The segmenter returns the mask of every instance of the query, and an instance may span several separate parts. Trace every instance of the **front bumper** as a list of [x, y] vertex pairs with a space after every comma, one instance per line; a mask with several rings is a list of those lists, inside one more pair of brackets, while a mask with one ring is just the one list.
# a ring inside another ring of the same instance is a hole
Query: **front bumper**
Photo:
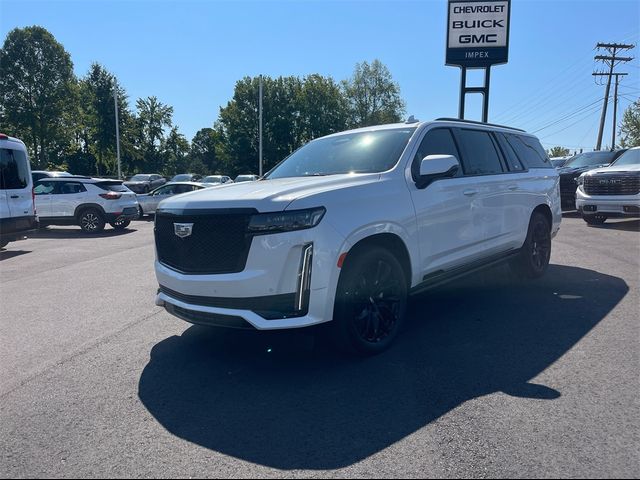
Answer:
[[[241, 328], [247, 327], [262, 330], [274, 330], [306, 327], [326, 322], [332, 319], [334, 298], [339, 272], [337, 261], [344, 239], [328, 223], [322, 222], [317, 227], [308, 230], [257, 236], [253, 238], [244, 270], [237, 273], [196, 275], [180, 273], [156, 260], [155, 265], [156, 277], [161, 288], [156, 297], [156, 304], [163, 307], [171, 314], [192, 323]], [[309, 283], [305, 286], [307, 293], [303, 308], [296, 311], [292, 307], [301, 300], [297, 295], [304, 291], [301, 287], [302, 263], [305, 256], [305, 250], [309, 245], [313, 246], [308, 275]]]
[[576, 196], [576, 208], [584, 215], [596, 215], [594, 214], [606, 215], [610, 217], [640, 217], [640, 195], [628, 196], [589, 196], [579, 187]]

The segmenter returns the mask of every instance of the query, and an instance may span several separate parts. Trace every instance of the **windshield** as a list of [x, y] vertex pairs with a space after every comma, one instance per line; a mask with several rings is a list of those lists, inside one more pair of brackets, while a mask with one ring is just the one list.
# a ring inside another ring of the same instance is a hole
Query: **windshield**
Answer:
[[615, 155], [615, 152], [585, 152], [577, 155], [568, 160], [564, 165], [566, 167], [576, 168], [588, 166], [603, 165], [611, 163]]
[[150, 175], [145, 175], [139, 174], [137, 175], [133, 175], [135, 176], [131, 177], [130, 181], [147, 181], [150, 179]]
[[173, 177], [172, 182], [189, 181], [191, 180], [192, 176], [191, 174], [180, 174]]
[[293, 153], [266, 175], [267, 179], [308, 176], [342, 174], [353, 173], [372, 173], [381, 172], [391, 169], [396, 163], [416, 128], [402, 128], [360, 132], [322, 138], [310, 142]]
[[627, 151], [616, 160], [612, 165], [618, 166], [631, 165], [640, 165], [640, 149], [632, 149]]
[[202, 183], [222, 183], [222, 177], [218, 176], [208, 176], [201, 180]]

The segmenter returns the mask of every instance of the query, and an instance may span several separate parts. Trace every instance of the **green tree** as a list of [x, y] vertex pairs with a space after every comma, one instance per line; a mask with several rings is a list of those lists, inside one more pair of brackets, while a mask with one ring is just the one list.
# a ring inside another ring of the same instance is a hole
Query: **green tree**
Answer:
[[381, 124], [399, 122], [404, 114], [405, 110], [405, 104], [400, 95], [400, 87], [392, 78], [391, 74], [386, 66], [376, 59], [371, 64], [367, 62], [357, 63], [352, 78], [342, 82], [343, 89], [349, 105], [350, 126], [354, 128]]
[[[177, 126], [174, 126], [170, 131], [167, 137], [163, 142], [162, 148], [163, 160], [163, 173], [166, 175], [174, 175], [178, 173], [183, 173], [190, 169], [189, 158], [189, 143], [183, 134], [179, 133]], [[204, 173], [201, 170], [193, 173]]]
[[161, 160], [159, 150], [163, 140], [165, 128], [171, 128], [172, 124], [173, 107], [163, 104], [154, 95], [146, 98], [137, 100], [136, 105], [138, 111], [136, 131], [140, 137], [138, 142], [142, 149], [145, 167], [151, 170], [162, 170]]
[[223, 139], [222, 133], [212, 128], [201, 128], [194, 136], [191, 143], [190, 154], [191, 162], [195, 164], [204, 166], [207, 172], [214, 173], [222, 173], [225, 169], [226, 165], [223, 164], [220, 153], [220, 149]]
[[28, 146], [34, 166], [38, 168], [46, 167], [50, 162], [56, 163], [73, 139], [69, 112], [73, 104], [73, 85], [75, 80], [70, 56], [52, 34], [42, 27], [15, 28], [7, 36], [0, 52], [0, 109], [3, 113], [0, 128], [21, 138]]
[[300, 110], [300, 133], [303, 141], [307, 141], [333, 133], [346, 130], [348, 122], [348, 104], [338, 84], [330, 77], [324, 77], [318, 74], [313, 74], [304, 78], [298, 103]]
[[570, 154], [570, 150], [564, 147], [558, 146], [551, 148], [548, 153], [549, 153], [549, 157], [559, 157], [566, 156]]
[[620, 145], [625, 148], [629, 148], [637, 146], [640, 146], [640, 99], [638, 99], [633, 103], [624, 112], [620, 127]]
[[[82, 117], [85, 123], [86, 135], [90, 143], [88, 150], [96, 156], [96, 174], [105, 173], [113, 174], [117, 172], [114, 91], [117, 88], [118, 108], [120, 126], [127, 123], [130, 113], [128, 109], [126, 90], [118, 86], [115, 76], [97, 63], [93, 63], [86, 77], [80, 81], [81, 94], [84, 99], [82, 107]], [[121, 142], [123, 136], [121, 132]]]

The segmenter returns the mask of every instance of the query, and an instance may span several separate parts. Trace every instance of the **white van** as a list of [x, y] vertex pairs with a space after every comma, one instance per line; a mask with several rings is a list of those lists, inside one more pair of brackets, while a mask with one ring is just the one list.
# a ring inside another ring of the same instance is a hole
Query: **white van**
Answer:
[[0, 248], [4, 248], [9, 242], [26, 238], [25, 233], [37, 229], [37, 221], [33, 193], [33, 184], [27, 150], [23, 142], [19, 140], [0, 133]]

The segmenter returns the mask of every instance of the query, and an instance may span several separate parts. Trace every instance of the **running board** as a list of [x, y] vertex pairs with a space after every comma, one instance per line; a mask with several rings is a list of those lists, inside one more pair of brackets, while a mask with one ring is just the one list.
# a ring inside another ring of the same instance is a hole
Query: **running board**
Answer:
[[424, 276], [422, 282], [410, 290], [410, 295], [418, 294], [437, 287], [447, 283], [477, 272], [486, 269], [502, 264], [514, 258], [520, 253], [520, 249], [517, 249], [491, 256], [471, 263], [471, 264], [451, 269], [447, 271], [443, 270], [439, 270]]

